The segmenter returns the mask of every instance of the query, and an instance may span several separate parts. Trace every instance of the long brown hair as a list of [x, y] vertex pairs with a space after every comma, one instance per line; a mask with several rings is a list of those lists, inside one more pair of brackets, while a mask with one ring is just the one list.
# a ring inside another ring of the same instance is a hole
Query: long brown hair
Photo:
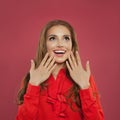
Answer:
[[[76, 34], [73, 28], [68, 22], [61, 20], [54, 20], [49, 22], [48, 22], [44, 28], [43, 28], [41, 32], [38, 46], [35, 59], [34, 60], [35, 64], [35, 68], [39, 68], [37, 67], [39, 66], [47, 51], [46, 46], [46, 38], [47, 32], [51, 27], [61, 25], [65, 26], [70, 32], [72, 41], [72, 50], [74, 55], [75, 55], [75, 51], [78, 50], [79, 52], [78, 47], [78, 46], [76, 38]], [[69, 93], [66, 97], [66, 98], [69, 102], [69, 98], [70, 98], [74, 99], [70, 102], [70, 106], [72, 107], [72, 103], [75, 103], [78, 107], [78, 108], [82, 107], [80, 105], [80, 100], [78, 90], [79, 92], [79, 88], [77, 84], [75, 82], [69, 91]], [[24, 100], [24, 97], [23, 97], [26, 92], [27, 86], [30, 79], [30, 73], [28, 72], [23, 80], [23, 85], [19, 92], [18, 93], [18, 97], [17, 101], [19, 101], [16, 103], [21, 104], [22, 104]], [[69, 78], [71, 79], [70, 74], [69, 76], [69, 72], [66, 68], [66, 73]], [[43, 82], [40, 86], [41, 86], [43, 89], [45, 85]]]

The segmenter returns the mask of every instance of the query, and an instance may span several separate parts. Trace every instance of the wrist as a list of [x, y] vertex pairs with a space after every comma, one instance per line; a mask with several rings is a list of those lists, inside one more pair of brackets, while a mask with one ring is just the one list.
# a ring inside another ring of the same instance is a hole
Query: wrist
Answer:
[[40, 84], [34, 81], [30, 80], [29, 83], [34, 86], [39, 86]]
[[90, 87], [90, 83], [89, 83], [85, 85], [79, 85], [79, 86], [81, 90], [88, 89]]

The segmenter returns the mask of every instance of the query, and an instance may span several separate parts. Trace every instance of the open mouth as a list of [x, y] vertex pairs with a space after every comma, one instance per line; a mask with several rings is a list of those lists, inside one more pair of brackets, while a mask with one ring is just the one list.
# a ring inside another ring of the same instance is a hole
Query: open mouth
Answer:
[[56, 56], [61, 57], [65, 54], [66, 51], [64, 50], [55, 50], [52, 52], [54, 52]]
[[54, 53], [57, 54], [63, 54], [67, 51], [61, 50], [54, 50]]

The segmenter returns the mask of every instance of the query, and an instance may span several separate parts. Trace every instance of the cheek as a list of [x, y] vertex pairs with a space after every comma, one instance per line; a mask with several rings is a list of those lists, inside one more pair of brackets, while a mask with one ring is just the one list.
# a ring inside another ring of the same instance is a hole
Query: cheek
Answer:
[[70, 56], [72, 49], [72, 43], [70, 43], [68, 47], [68, 52], [67, 56]]
[[53, 53], [53, 49], [55, 48], [55, 44], [47, 43], [46, 46], [47, 51], [50, 56], [51, 56], [55, 55]]
[[72, 50], [72, 45], [70, 43], [67, 47], [66, 45], [67, 51], [66, 56], [69, 57]]
[[66, 49], [67, 47], [68, 52], [72, 51], [72, 43], [71, 42], [68, 44], [66, 44]]
[[69, 57], [72, 50], [69, 50], [66, 55], [67, 59]]
[[55, 46], [55, 44], [53, 43], [48, 43], [50, 42], [46, 43], [46, 47], [48, 52], [52, 50]]

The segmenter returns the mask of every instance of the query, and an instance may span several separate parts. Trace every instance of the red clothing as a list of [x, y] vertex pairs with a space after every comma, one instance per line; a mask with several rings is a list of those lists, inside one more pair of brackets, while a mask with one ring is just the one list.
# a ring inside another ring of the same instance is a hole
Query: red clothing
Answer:
[[80, 111], [73, 111], [66, 101], [65, 94], [70, 88], [73, 84], [73, 82], [67, 78], [64, 68], [59, 71], [56, 81], [53, 76], [52, 74], [46, 82], [49, 84], [47, 89], [41, 91], [40, 93], [40, 86], [34, 86], [30, 84], [28, 84], [28, 87], [25, 95], [24, 96], [24, 102], [23, 104], [19, 106], [18, 113], [16, 119], [17, 120], [104, 120], [104, 118], [98, 95], [96, 94], [97, 90], [92, 76], [90, 76], [90, 79], [91, 87], [87, 89], [83, 90], [79, 90], [79, 92], [82, 108], [82, 115]]

